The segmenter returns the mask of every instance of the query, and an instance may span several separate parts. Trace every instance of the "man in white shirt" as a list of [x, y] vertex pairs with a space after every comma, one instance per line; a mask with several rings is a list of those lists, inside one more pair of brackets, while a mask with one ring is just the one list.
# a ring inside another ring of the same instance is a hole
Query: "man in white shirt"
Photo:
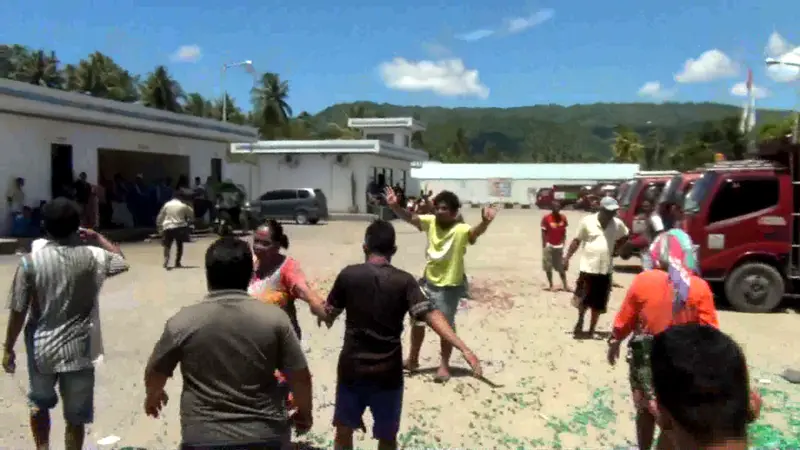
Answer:
[[174, 198], [163, 205], [156, 219], [156, 224], [163, 238], [164, 256], [163, 267], [169, 271], [169, 263], [172, 246], [174, 242], [176, 246], [176, 251], [175, 268], [182, 268], [181, 261], [183, 254], [183, 244], [189, 240], [190, 232], [190, 228], [193, 223], [195, 216], [194, 211], [188, 204], [191, 198], [191, 194], [182, 189], [176, 192]]
[[565, 266], [580, 247], [582, 250], [581, 257], [579, 263], [579, 276], [575, 293], [578, 310], [578, 319], [573, 332], [577, 338], [583, 334], [584, 317], [587, 309], [591, 310], [591, 319], [588, 334], [593, 337], [595, 333], [598, 320], [600, 315], [606, 312], [607, 305], [612, 286], [613, 254], [618, 241], [627, 237], [629, 230], [622, 221], [616, 217], [619, 206], [616, 200], [611, 197], [604, 197], [600, 203], [601, 210], [596, 213], [585, 217], [580, 222], [577, 234], [571, 243], [565, 257]]

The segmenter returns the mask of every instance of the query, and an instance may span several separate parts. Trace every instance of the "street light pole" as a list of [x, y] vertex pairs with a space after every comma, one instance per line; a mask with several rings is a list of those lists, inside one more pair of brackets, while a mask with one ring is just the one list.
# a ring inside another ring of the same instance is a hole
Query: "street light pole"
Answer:
[[225, 88], [225, 81], [227, 69], [234, 67], [244, 66], [246, 71], [250, 73], [254, 73], [253, 64], [252, 60], [246, 60], [240, 62], [225, 64], [224, 63], [222, 67], [221, 82], [223, 89], [222, 122], [227, 122], [227, 92]]
[[[800, 69], [800, 62], [793, 62], [782, 60], [784, 59], [767, 58], [765, 62], [767, 66], [783, 65], [793, 67]], [[797, 144], [800, 139], [800, 110], [795, 115], [795, 122], [791, 140], [792, 144]]]

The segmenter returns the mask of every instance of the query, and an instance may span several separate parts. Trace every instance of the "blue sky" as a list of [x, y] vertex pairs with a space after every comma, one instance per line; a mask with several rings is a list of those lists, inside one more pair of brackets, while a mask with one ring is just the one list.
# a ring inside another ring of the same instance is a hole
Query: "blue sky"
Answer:
[[[113, 57], [123, 67], [144, 74], [160, 63], [167, 66], [186, 91], [218, 96], [221, 92], [220, 69], [223, 63], [251, 59], [257, 71], [275, 71], [290, 82], [290, 103], [296, 111], [316, 112], [334, 103], [364, 100], [402, 104], [501, 107], [553, 103], [568, 105], [578, 103], [651, 101], [655, 100], [743, 102], [730, 93], [733, 85], [746, 79], [746, 66], [752, 66], [756, 85], [769, 91], [759, 102], [760, 107], [792, 108], [800, 105], [800, 81], [777, 83], [770, 78], [763, 63], [768, 40], [774, 31], [784, 39], [780, 48], [789, 51], [800, 44], [796, 10], [785, 0], [694, 0], [675, 0], [668, 2], [564, 0], [558, 2], [507, 0], [503, 2], [426, 0], [384, 1], [369, 0], [284, 2], [197, 0], [40, 1], [5, 0], [0, 25], [0, 41], [54, 50], [63, 62], [77, 61], [96, 49]], [[240, 104], [248, 102], [253, 77], [241, 69], [230, 69], [225, 85]], [[688, 59], [698, 60], [688, 73], [681, 74]], [[179, 61], [176, 52], [183, 46], [186, 61]]]

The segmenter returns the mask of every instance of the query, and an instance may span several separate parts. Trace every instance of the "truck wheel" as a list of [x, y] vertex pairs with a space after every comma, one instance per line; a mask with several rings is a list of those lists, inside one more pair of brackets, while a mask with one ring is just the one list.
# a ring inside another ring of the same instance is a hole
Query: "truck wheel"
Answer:
[[734, 269], [728, 276], [725, 282], [725, 293], [730, 303], [737, 311], [753, 313], [766, 313], [772, 311], [781, 303], [784, 292], [784, 279], [778, 270], [768, 264], [753, 262], [755, 263], [746, 263]]

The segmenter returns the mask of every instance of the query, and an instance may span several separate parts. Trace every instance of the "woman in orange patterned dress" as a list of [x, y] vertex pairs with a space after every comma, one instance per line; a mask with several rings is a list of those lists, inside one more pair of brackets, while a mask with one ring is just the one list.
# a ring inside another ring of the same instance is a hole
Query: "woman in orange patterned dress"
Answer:
[[[298, 323], [295, 300], [299, 299], [308, 303], [313, 314], [318, 317], [326, 317], [325, 301], [318, 293], [309, 287], [305, 276], [296, 260], [281, 253], [281, 249], [288, 249], [289, 239], [284, 233], [282, 226], [276, 221], [270, 220], [255, 230], [253, 237], [254, 273], [247, 292], [256, 299], [263, 302], [280, 306], [288, 314], [298, 338], [302, 338], [301, 330]], [[276, 371], [276, 377], [281, 384], [285, 383], [285, 379], [280, 371]], [[289, 393], [289, 404], [291, 408], [291, 393]]]

